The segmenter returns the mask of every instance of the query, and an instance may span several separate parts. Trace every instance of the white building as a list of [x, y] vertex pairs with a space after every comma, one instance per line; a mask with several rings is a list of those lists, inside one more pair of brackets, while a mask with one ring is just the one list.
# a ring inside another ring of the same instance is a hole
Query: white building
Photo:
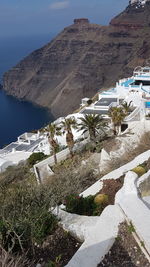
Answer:
[[[4, 148], [2, 149], [0, 149], [0, 172], [3, 172], [8, 166], [12, 165], [16, 165], [22, 161], [24, 161], [28, 159], [30, 155], [34, 152], [45, 152], [44, 147], [46, 140], [46, 138], [44, 134], [40, 134], [39, 132], [37, 133], [25, 133], [18, 137], [17, 141], [15, 142], [13, 142]], [[50, 153], [49, 149], [47, 152]]]
[[131, 0], [128, 2], [132, 5], [137, 3], [139, 5], [143, 5], [141, 6], [145, 5], [146, 2], [150, 0]]
[[107, 117], [108, 111], [111, 107], [117, 106], [121, 104], [123, 102], [131, 103], [132, 109], [133, 107], [133, 112], [131, 113], [129, 118], [126, 118], [126, 120], [130, 119], [134, 120], [134, 117], [139, 113], [140, 118], [144, 118], [146, 115], [150, 114], [150, 67], [137, 67], [134, 71], [132, 77], [119, 80], [120, 81], [116, 83], [116, 87], [109, 90], [105, 91], [99, 93], [99, 100], [93, 104], [88, 107], [87, 107], [80, 112], [83, 114], [98, 114]]
[[[28, 159], [32, 153], [37, 152], [42, 152], [46, 155], [49, 155], [51, 152], [51, 148], [48, 139], [47, 133], [42, 133], [38, 132], [36, 133], [25, 133], [21, 135], [18, 137], [16, 142], [13, 142], [4, 148], [0, 150], [0, 172], [1, 172], [5, 171], [7, 167], [12, 165], [16, 165], [22, 161], [24, 161]], [[65, 133], [60, 136], [55, 136], [55, 138], [60, 146], [63, 147], [67, 146], [66, 141], [66, 133]], [[74, 141], [75, 141], [80, 138], [81, 138], [82, 132], [79, 131], [75, 129], [72, 129], [72, 130], [74, 137]], [[72, 117], [74, 117], [78, 122], [80, 117], [84, 116], [83, 115], [79, 113], [74, 113], [76, 114], [71, 114], [66, 117], [67, 118]], [[60, 126], [61, 123], [65, 118], [63, 117], [62, 117], [53, 122]]]
[[[100, 92], [98, 96], [98, 100], [87, 107], [83, 108], [79, 113], [69, 114], [66, 118], [73, 117], [75, 118], [77, 122], [80, 122], [80, 117], [82, 117], [86, 114], [97, 114], [102, 115], [106, 118], [108, 118], [108, 112], [111, 107], [119, 106], [123, 102], [131, 103], [132, 107], [132, 110], [129, 115], [125, 118], [124, 122], [127, 124], [132, 121], [141, 120], [145, 118], [150, 117], [150, 67], [137, 67], [134, 71], [132, 77], [119, 80], [120, 81], [116, 83], [116, 87], [110, 89], [106, 91]], [[0, 150], [0, 172], [1, 172], [11, 165], [17, 164], [21, 161], [25, 160], [34, 152], [42, 152], [47, 155], [49, 155], [51, 151], [50, 145], [48, 141], [47, 133], [25, 133], [18, 137], [17, 141], [10, 144], [3, 149]], [[59, 136], [55, 136], [60, 146], [66, 146], [66, 134]], [[72, 129], [75, 141], [83, 137], [82, 132], [76, 129]], [[53, 122], [59, 125], [65, 118], [60, 118]]]

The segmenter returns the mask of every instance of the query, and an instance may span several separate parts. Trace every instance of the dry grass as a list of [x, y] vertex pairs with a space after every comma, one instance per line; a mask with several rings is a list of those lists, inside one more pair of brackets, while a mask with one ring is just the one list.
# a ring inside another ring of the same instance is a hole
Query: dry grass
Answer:
[[21, 163], [15, 166], [10, 166], [7, 168], [5, 172], [0, 173], [0, 186], [8, 186], [10, 184], [25, 181], [32, 184], [36, 182], [34, 175], [30, 170], [28, 166], [23, 163]]
[[29, 267], [31, 266], [27, 260], [23, 257], [19, 256], [13, 256], [8, 252], [1, 247], [0, 248], [0, 267]]
[[74, 193], [79, 194], [85, 190], [90, 186], [96, 182], [98, 178], [98, 176], [95, 172], [95, 167], [94, 169], [95, 164], [91, 161], [90, 162], [86, 162], [85, 164], [80, 161], [80, 165], [78, 162], [78, 165], [74, 166], [70, 164], [70, 166], [67, 165], [70, 161], [66, 162], [64, 166], [57, 168], [55, 175], [48, 178], [47, 179], [43, 185], [49, 193], [53, 207], [57, 202], [58, 204], [64, 200], [66, 196], [71, 194]]

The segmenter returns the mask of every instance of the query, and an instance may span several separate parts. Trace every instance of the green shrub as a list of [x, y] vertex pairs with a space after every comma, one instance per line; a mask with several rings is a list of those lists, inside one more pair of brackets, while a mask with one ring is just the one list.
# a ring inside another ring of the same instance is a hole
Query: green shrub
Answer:
[[16, 253], [32, 248], [35, 242], [41, 244], [48, 235], [52, 233], [55, 229], [57, 225], [57, 220], [55, 216], [50, 213], [49, 209], [51, 206], [51, 198], [49, 195], [47, 190], [41, 187], [36, 186], [32, 187], [31, 184], [26, 185], [24, 182], [24, 185], [20, 184], [15, 185], [14, 183], [11, 187], [6, 189], [0, 190], [0, 207], [1, 205], [0, 214], [0, 239], [4, 249], [8, 251], [15, 252]]
[[27, 161], [30, 167], [31, 166], [32, 168], [33, 165], [42, 160], [48, 157], [42, 152], [37, 152], [39, 153], [34, 153], [29, 157]]
[[11, 252], [16, 253], [24, 249], [27, 249], [31, 243], [31, 230], [29, 224], [26, 222], [21, 221], [19, 222], [17, 221], [12, 224], [8, 224], [8, 222], [3, 218], [1, 218], [0, 221], [0, 231], [1, 241], [3, 248], [7, 251], [11, 250]]
[[146, 172], [145, 168], [139, 165], [139, 166], [136, 167], [131, 170], [136, 173], [139, 177], [146, 173]]
[[9, 166], [4, 173], [0, 173], [0, 186], [7, 186], [12, 183], [27, 181], [31, 183], [35, 181], [36, 181], [34, 177], [33, 173], [31, 173], [29, 167], [28, 168], [27, 164], [20, 163], [19, 165], [15, 166]]
[[92, 99], [90, 99], [87, 101], [87, 105], [91, 105], [93, 103]]
[[32, 238], [33, 238], [35, 242], [40, 243], [49, 235], [52, 234], [52, 233], [56, 227], [56, 223], [57, 223], [56, 217], [53, 216], [50, 212], [46, 211], [44, 213], [40, 215], [32, 226]]
[[135, 232], [135, 229], [131, 221], [129, 225], [128, 224], [128, 228], [127, 228], [129, 233], [131, 233]]
[[36, 216], [31, 214], [30, 220], [28, 217], [25, 221], [25, 218], [22, 218], [22, 220], [17, 220], [17, 219], [12, 223], [9, 225], [5, 219], [1, 219], [0, 222], [0, 233], [3, 246], [8, 252], [11, 247], [13, 253], [17, 253], [22, 250], [27, 249], [32, 246], [32, 242], [36, 243], [41, 244], [45, 238], [53, 232], [56, 226], [57, 222], [56, 218], [49, 212], [45, 212]]
[[85, 151], [95, 152], [96, 148], [96, 144], [95, 144], [91, 142], [90, 142], [86, 144], [84, 148]]
[[74, 194], [67, 196], [65, 200], [66, 210], [67, 212], [74, 213], [79, 215], [94, 216], [98, 215], [100, 214], [102, 210], [102, 206], [101, 205], [97, 205], [94, 201], [95, 196], [90, 195], [90, 196], [83, 198], [83, 196], [79, 196]]
[[98, 142], [96, 145], [96, 152], [99, 153], [101, 152], [102, 148], [102, 142]]

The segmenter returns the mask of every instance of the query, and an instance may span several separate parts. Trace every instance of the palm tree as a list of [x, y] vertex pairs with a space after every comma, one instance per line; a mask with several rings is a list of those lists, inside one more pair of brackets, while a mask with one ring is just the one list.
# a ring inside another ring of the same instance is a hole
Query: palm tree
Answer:
[[121, 105], [123, 108], [127, 116], [128, 112], [129, 113], [132, 101], [129, 102], [129, 105], [125, 100]]
[[53, 152], [54, 160], [55, 164], [57, 164], [57, 159], [56, 154], [59, 146], [55, 138], [55, 136], [57, 136], [61, 135], [60, 127], [59, 127], [55, 124], [54, 123], [50, 123], [47, 127], [47, 129], [46, 129], [48, 132], [48, 137], [49, 143]]
[[114, 134], [116, 135], [120, 133], [121, 129], [121, 124], [126, 116], [127, 115], [125, 111], [122, 107], [118, 106], [119, 107], [111, 107], [109, 110], [108, 114], [110, 117], [112, 121], [114, 128]]
[[96, 132], [97, 134], [98, 130], [101, 130], [104, 134], [105, 132], [105, 128], [107, 127], [107, 123], [105, 119], [101, 116], [94, 114], [86, 114], [85, 116], [80, 118], [81, 122], [81, 123], [77, 124], [79, 125], [79, 130], [83, 130], [83, 133], [88, 132], [89, 132], [90, 140], [95, 143], [96, 139]]
[[64, 131], [63, 133], [67, 132], [66, 133], [66, 142], [70, 152], [71, 157], [73, 157], [73, 153], [74, 141], [74, 137], [72, 132], [72, 128], [75, 129], [77, 129], [77, 123], [74, 117], [71, 117], [66, 119], [65, 117], [64, 121], [61, 122], [61, 127]]

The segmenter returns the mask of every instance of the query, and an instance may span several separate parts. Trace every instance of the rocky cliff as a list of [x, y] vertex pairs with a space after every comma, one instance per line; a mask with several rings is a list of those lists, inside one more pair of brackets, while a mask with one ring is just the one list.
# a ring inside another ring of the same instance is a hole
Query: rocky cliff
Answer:
[[150, 4], [149, 0], [144, 7], [139, 8], [135, 5], [128, 6], [125, 11], [112, 20], [109, 26], [104, 26], [92, 24], [86, 19], [76, 19], [73, 25], [66, 28], [53, 40], [45, 46], [40, 49], [35, 51], [4, 75], [3, 82], [4, 89], [7, 93], [22, 99], [28, 100], [45, 107], [49, 107], [55, 117], [61, 116], [73, 111], [79, 106], [81, 99], [86, 96], [91, 97], [100, 89], [107, 88], [113, 85], [120, 78], [132, 74], [133, 68], [138, 65], [143, 65], [150, 56]]

